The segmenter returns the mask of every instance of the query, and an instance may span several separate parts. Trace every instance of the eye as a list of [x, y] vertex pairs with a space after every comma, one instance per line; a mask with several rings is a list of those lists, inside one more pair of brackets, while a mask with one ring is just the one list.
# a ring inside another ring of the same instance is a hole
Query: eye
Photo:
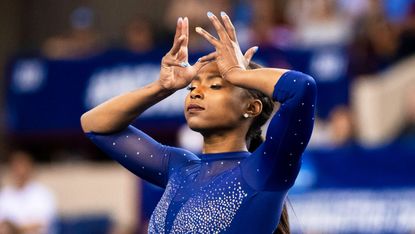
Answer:
[[212, 84], [210, 87], [213, 89], [219, 89], [223, 87], [219, 84]]
[[190, 91], [194, 90], [195, 88], [195, 86], [188, 86], [186, 89]]

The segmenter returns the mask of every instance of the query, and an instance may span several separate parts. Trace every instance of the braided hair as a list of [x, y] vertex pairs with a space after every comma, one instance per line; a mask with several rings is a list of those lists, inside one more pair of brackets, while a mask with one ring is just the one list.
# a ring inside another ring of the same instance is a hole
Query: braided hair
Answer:
[[[247, 89], [249, 94], [255, 99], [259, 99], [262, 103], [263, 108], [260, 114], [255, 117], [246, 135], [246, 140], [249, 152], [253, 152], [265, 141], [262, 137], [262, 132], [261, 128], [268, 120], [271, 116], [273, 112], [274, 108], [274, 103], [272, 99], [263, 93], [257, 90], [251, 89]], [[289, 234], [290, 232], [288, 214], [287, 208], [285, 202], [284, 203], [282, 212], [277, 229], [274, 232], [274, 234]], [[250, 62], [247, 69], [257, 69], [262, 67], [255, 63]]]

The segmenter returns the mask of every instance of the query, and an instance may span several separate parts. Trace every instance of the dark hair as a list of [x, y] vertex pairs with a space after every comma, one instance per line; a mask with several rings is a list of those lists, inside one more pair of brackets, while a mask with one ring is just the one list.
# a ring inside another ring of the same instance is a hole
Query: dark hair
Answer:
[[[266, 95], [259, 91], [251, 89], [247, 89], [249, 93], [253, 98], [258, 99], [262, 102], [262, 107], [263, 105], [262, 111], [259, 115], [255, 117], [247, 133], [246, 138], [248, 149], [251, 152], [255, 151], [263, 142], [262, 133], [261, 127], [266, 123], [271, 116], [273, 112], [274, 108], [274, 103], [272, 99]], [[274, 232], [274, 234], [289, 234], [290, 232], [288, 213], [287, 208], [285, 202], [284, 203], [283, 208], [277, 229]], [[250, 62], [247, 69], [254, 69], [261, 68], [261, 66], [255, 63]]]

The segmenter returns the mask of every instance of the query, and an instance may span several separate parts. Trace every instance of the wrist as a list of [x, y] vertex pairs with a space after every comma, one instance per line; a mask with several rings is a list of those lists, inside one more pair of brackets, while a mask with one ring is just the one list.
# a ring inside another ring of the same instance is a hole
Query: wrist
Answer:
[[222, 76], [223, 78], [231, 83], [235, 84], [235, 81], [237, 84], [237, 80], [242, 76], [242, 74], [247, 70], [238, 65], [234, 65], [236, 66], [233, 66], [223, 73], [222, 72]]
[[154, 90], [157, 95], [157, 96], [164, 97], [170, 96], [172, 94], [177, 90], [167, 86], [158, 80], [156, 81], [150, 85]]

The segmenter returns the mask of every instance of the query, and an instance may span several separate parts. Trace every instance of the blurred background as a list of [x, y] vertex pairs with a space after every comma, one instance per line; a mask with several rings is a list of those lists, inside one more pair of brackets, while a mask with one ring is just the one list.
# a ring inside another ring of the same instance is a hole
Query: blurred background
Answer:
[[[143, 86], [157, 79], [161, 57], [170, 49], [177, 18], [186, 15], [190, 21], [190, 63], [195, 62], [198, 57], [212, 51], [212, 47], [191, 29], [199, 25], [213, 32], [205, 13], [210, 10], [217, 15], [222, 10], [228, 13], [236, 26], [239, 42], [243, 50], [255, 45], [260, 47], [253, 60], [265, 66], [293, 69], [313, 75], [318, 85], [317, 117], [312, 138], [303, 158], [303, 165], [295, 186], [289, 193], [291, 226], [295, 233], [415, 233], [415, 0], [209, 0], [181, 0], [163, 1], [127, 0], [121, 1], [99, 0], [1, 0], [0, 5], [0, 203], [0, 233], [145, 233], [150, 215], [162, 193], [161, 189], [144, 182], [105, 156], [83, 135], [79, 121], [81, 114], [115, 95]], [[187, 128], [182, 114], [185, 91], [180, 91], [145, 112], [134, 124], [162, 143], [183, 147], [199, 153], [201, 146], [201, 137]]]

